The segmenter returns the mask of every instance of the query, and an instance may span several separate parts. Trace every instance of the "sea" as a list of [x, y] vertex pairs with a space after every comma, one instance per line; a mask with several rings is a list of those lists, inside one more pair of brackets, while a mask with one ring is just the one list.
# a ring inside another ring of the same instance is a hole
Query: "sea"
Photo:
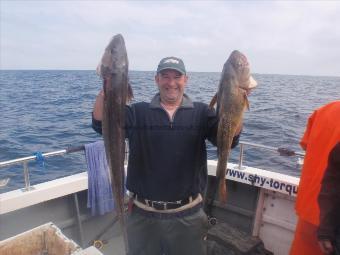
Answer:
[[[91, 128], [91, 113], [96, 96], [103, 83], [94, 71], [82, 70], [67, 71], [59, 70], [0, 70], [0, 107], [1, 111], [0, 132], [0, 162], [33, 155], [39, 153], [51, 152], [98, 141], [103, 138]], [[249, 95], [250, 109], [245, 114], [241, 141], [259, 144], [276, 148], [283, 147], [297, 152], [301, 151], [299, 142], [304, 132], [308, 118], [314, 110], [329, 102], [340, 99], [340, 77], [328, 77], [264, 74], [253, 74], [254, 78], [258, 81], [258, 87]], [[42, 161], [33, 161], [28, 164], [30, 176], [31, 185], [82, 172], [87, 170], [84, 153], [80, 152], [46, 158]], [[301, 171], [300, 157], [294, 156], [281, 156], [275, 151], [245, 146], [243, 164], [289, 175], [299, 176]], [[192, 100], [208, 103], [216, 92], [220, 77], [220, 73], [205, 72], [190, 72], [186, 92]], [[155, 72], [145, 71], [131, 71], [129, 75], [135, 98], [134, 102], [144, 101], [148, 102], [157, 91], [154, 80]], [[0, 189], [0, 193], [24, 187], [23, 165], [19, 164], [0, 168], [0, 180], [10, 178], [7, 186]], [[209, 159], [216, 159], [216, 149], [207, 141]], [[237, 163], [239, 156], [239, 146], [232, 151], [230, 162]]]

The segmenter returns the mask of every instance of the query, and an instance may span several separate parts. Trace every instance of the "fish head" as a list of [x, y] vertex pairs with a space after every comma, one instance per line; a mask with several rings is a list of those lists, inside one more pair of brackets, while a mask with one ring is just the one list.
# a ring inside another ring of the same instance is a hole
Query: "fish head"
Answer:
[[102, 78], [104, 79], [109, 77], [113, 74], [128, 69], [128, 60], [123, 36], [121, 34], [117, 34], [112, 38], [107, 46], [99, 63], [96, 69], [96, 73]]
[[257, 82], [255, 80], [251, 75], [250, 70], [250, 66], [248, 61], [245, 55], [240, 52], [241, 51], [234, 50], [229, 57], [228, 61], [227, 61], [233, 70], [234, 72], [235, 77], [238, 82], [238, 86], [243, 89], [248, 90], [255, 88], [257, 86]]

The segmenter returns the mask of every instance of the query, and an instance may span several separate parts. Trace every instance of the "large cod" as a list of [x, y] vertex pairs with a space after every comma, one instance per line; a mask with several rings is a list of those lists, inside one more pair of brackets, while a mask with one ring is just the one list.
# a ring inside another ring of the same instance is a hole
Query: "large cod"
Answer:
[[224, 65], [219, 85], [218, 91], [210, 103], [210, 107], [213, 107], [217, 103], [217, 109], [216, 109], [219, 119], [217, 135], [217, 139], [218, 161], [216, 173], [218, 183], [215, 190], [214, 197], [216, 193], [218, 189], [218, 198], [220, 202], [225, 203], [227, 199], [227, 191], [225, 177], [226, 175], [227, 163], [229, 156], [233, 139], [242, 122], [243, 114], [246, 108], [249, 108], [249, 104], [247, 96], [247, 91], [257, 86], [257, 82], [253, 78], [250, 73], [250, 68], [246, 56], [236, 50], [231, 53], [231, 54]]
[[126, 104], [132, 97], [132, 91], [129, 85], [128, 78], [128, 59], [125, 44], [122, 35], [118, 34], [111, 39], [105, 51], [97, 68], [97, 72], [103, 80], [104, 100], [103, 112], [102, 129], [103, 136], [106, 154], [110, 171], [112, 189], [115, 202], [115, 209], [123, 230], [126, 252], [128, 252], [127, 234], [126, 233], [124, 209], [124, 182], [125, 136], [125, 110]]

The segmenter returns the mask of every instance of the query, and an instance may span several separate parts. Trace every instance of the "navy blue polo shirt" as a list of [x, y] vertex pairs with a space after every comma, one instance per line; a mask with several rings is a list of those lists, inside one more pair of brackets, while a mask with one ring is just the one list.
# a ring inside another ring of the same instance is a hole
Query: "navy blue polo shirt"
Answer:
[[[129, 142], [129, 153], [127, 177], [126, 185], [128, 190], [135, 193], [139, 196], [147, 199], [159, 201], [174, 201], [183, 199], [195, 194], [204, 192], [207, 180], [207, 153], [205, 140], [208, 139], [216, 146], [216, 139], [218, 119], [214, 110], [209, 108], [207, 104], [196, 102], [192, 102], [188, 96], [184, 95], [181, 106], [176, 111], [172, 119], [170, 119], [168, 113], [164, 110], [160, 104], [160, 97], [157, 93], [150, 103], [142, 102], [133, 104], [126, 107], [126, 136]], [[97, 132], [101, 133], [101, 122], [93, 119], [93, 127]], [[232, 147], [236, 146], [240, 136], [234, 138]]]

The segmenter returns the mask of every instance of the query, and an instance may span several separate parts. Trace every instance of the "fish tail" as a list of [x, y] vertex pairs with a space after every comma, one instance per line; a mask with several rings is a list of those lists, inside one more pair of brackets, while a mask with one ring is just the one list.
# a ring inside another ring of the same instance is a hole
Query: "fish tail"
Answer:
[[226, 181], [223, 177], [223, 179], [220, 179], [219, 186], [218, 190], [219, 189], [218, 193], [219, 197], [219, 201], [224, 204], [226, 204], [227, 200], [227, 190]]
[[217, 187], [218, 193], [217, 191], [218, 197], [218, 199], [220, 202], [225, 204], [227, 201], [227, 192], [225, 176], [226, 174], [227, 161], [224, 161], [224, 160], [220, 163], [218, 163], [217, 170], [217, 177], [218, 183], [216, 184], [218, 188]]
[[[126, 254], [129, 254], [129, 244], [128, 239], [127, 230], [125, 226], [125, 219], [124, 222], [121, 226], [123, 230], [123, 234], [125, 249]], [[125, 215], [121, 216], [124, 217], [124, 216]]]
[[227, 164], [230, 152], [230, 150], [233, 138], [233, 131], [232, 129], [230, 116], [227, 116], [227, 120], [223, 128], [223, 131], [218, 131], [220, 135], [218, 137], [220, 141], [222, 141], [218, 146], [219, 151], [218, 156], [217, 175], [218, 181], [217, 186], [218, 184], [218, 199], [221, 203], [226, 204], [227, 200], [227, 188], [226, 179]]

